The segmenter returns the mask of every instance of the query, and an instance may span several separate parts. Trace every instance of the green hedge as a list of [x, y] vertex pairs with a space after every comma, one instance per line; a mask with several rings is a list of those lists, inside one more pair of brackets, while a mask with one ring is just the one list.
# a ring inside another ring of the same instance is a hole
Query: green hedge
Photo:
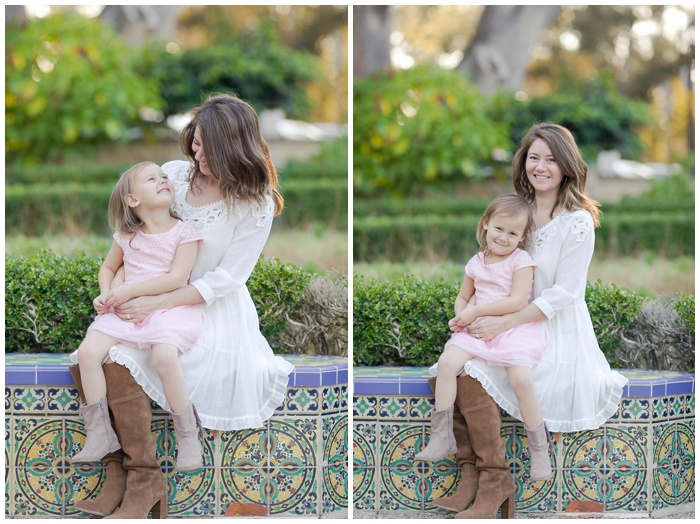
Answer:
[[60, 185], [75, 183], [96, 185], [115, 184], [121, 174], [131, 166], [128, 164], [90, 164], [40, 164], [36, 165], [28, 164], [13, 164], [6, 167], [5, 185], [49, 185], [53, 184]]
[[[101, 262], [100, 258], [83, 256], [68, 258], [46, 252], [28, 257], [16, 257], [6, 256], [5, 289], [5, 352], [51, 352], [56, 353], [71, 352], [78, 347], [95, 315], [91, 302], [99, 292], [97, 276]], [[262, 332], [277, 352], [299, 352], [304, 348], [285, 348], [279, 344], [280, 335], [285, 325], [286, 317], [301, 300], [313, 275], [296, 266], [276, 260], [260, 259], [248, 282], [248, 287], [258, 310]]]
[[[434, 199], [387, 199], [365, 200], [355, 199], [353, 203], [353, 212], [355, 217], [362, 218], [372, 216], [412, 216], [435, 215], [448, 216], [481, 215], [489, 204], [490, 200], [476, 200], [460, 198], [450, 198]], [[626, 198], [617, 203], [605, 203], [600, 207], [604, 217], [617, 213], [627, 212], [642, 213], [655, 212], [659, 213], [672, 212], [676, 213], [681, 211], [694, 212], [695, 206], [694, 193], [681, 198], [672, 198], [656, 201], [634, 198]]]
[[[108, 234], [107, 207], [113, 184], [87, 185], [73, 183], [62, 185], [46, 185], [10, 186], [6, 188], [5, 203], [6, 235], [21, 234], [28, 236], [63, 233], [68, 234], [82, 234], [87, 233]], [[288, 227], [294, 227], [310, 222], [318, 221], [341, 228], [347, 228], [347, 181], [341, 179], [313, 181], [309, 180], [287, 181], [280, 188], [286, 203], [286, 209], [279, 218], [279, 222]]]
[[[399, 280], [386, 281], [356, 277], [354, 281], [353, 326], [353, 361], [355, 365], [369, 366], [388, 365], [411, 366], [429, 366], [436, 362], [451, 334], [446, 324], [453, 315], [453, 306], [461, 282], [425, 282], [409, 275]], [[587, 284], [586, 299], [601, 350], [613, 367], [620, 367], [614, 355], [623, 331], [631, 325], [645, 299], [632, 291], [612, 285], [606, 285], [599, 282]], [[684, 320], [689, 334], [694, 338], [694, 320], [695, 297], [675, 297], [675, 308]]]
[[[372, 217], [353, 219], [354, 260], [363, 262], [382, 261], [396, 262], [409, 260], [434, 259], [466, 260], [479, 248], [474, 235], [480, 215], [455, 216], [427, 215], [422, 216]], [[600, 228], [596, 229], [596, 253], [601, 256], [627, 256], [646, 251], [652, 251], [668, 257], [683, 256], [693, 256], [695, 231], [694, 215], [688, 212], [670, 214], [648, 213], [612, 213], [603, 215]]]

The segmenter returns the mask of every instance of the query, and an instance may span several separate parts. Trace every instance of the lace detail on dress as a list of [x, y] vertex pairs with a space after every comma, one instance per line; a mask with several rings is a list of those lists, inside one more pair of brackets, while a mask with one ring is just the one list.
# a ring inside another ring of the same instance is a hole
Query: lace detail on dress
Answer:
[[222, 201], [203, 206], [192, 206], [183, 201], [178, 201], [174, 207], [175, 212], [184, 220], [198, 231], [205, 231], [228, 219], [228, 208]]
[[256, 227], [264, 227], [267, 225], [268, 221], [272, 219], [274, 215], [274, 203], [272, 198], [268, 197], [264, 206], [257, 203], [253, 205], [252, 212], [253, 216], [257, 218]]
[[545, 244], [548, 240], [556, 234], [556, 230], [551, 227], [539, 230], [535, 233], [534, 243], [533, 241], [535, 253], [539, 253], [541, 249]]
[[578, 214], [573, 217], [571, 228], [571, 232], [576, 236], [576, 241], [580, 242], [584, 241], [589, 233], [593, 228], [591, 220], [587, 216]]

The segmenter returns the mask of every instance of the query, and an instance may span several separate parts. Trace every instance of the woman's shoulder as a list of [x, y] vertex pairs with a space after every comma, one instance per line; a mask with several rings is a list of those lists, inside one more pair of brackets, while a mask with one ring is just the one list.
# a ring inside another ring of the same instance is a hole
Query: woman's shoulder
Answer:
[[588, 210], [582, 208], [577, 210], [567, 211], [563, 216], [564, 219], [563, 224], [563, 232], [565, 233], [569, 232], [575, 236], [577, 241], [583, 241], [594, 229], [594, 221], [592, 215]]
[[274, 218], [275, 207], [274, 200], [271, 195], [266, 195], [262, 201], [250, 200], [236, 199], [234, 207], [234, 212], [241, 218], [249, 214], [257, 219], [256, 224], [257, 226], [262, 227]]
[[161, 168], [168, 176], [173, 183], [185, 181], [189, 178], [189, 173], [192, 166], [191, 162], [180, 160], [175, 160], [164, 163]]

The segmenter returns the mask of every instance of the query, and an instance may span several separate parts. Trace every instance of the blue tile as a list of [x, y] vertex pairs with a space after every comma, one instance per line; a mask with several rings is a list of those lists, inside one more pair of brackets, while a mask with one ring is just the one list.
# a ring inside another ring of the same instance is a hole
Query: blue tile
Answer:
[[693, 392], [693, 381], [682, 379], [684, 380], [672, 381], [668, 381], [666, 387], [666, 395], [688, 394]]
[[296, 371], [295, 374], [294, 386], [321, 386], [321, 375], [317, 372], [308, 373]]
[[348, 370], [347, 368], [345, 369], [340, 369], [338, 372], [338, 384], [347, 384], [348, 382]]
[[321, 385], [327, 386], [328, 385], [336, 385], [338, 382], [337, 375], [338, 373], [336, 368], [331, 371], [324, 371], [321, 376]]
[[400, 394], [405, 395], [432, 395], [432, 391], [429, 385], [426, 380], [416, 381], [412, 381], [402, 380], [400, 384]]
[[666, 381], [662, 381], [664, 382], [653, 384], [651, 388], [652, 394], [652, 398], [658, 398], [666, 395]]
[[649, 398], [651, 394], [651, 385], [647, 384], [631, 383], [629, 386], [628, 397], [636, 397]]
[[36, 366], [7, 366], [5, 370], [5, 384], [10, 385], [33, 385], [37, 384], [37, 376]]
[[355, 385], [354, 394], [387, 394], [392, 395], [399, 394], [399, 388], [400, 384], [398, 379], [392, 379], [381, 377], [366, 377], [366, 378], [355, 379]]
[[37, 376], [37, 384], [44, 385], [74, 385], [75, 383], [72, 376], [66, 367], [59, 366], [39, 366]]

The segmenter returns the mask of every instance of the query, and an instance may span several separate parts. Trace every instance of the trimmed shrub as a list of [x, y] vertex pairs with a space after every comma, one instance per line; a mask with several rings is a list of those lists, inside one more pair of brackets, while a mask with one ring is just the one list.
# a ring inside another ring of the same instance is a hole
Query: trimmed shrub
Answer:
[[[91, 233], [100, 234], [109, 234], [107, 219], [107, 208], [113, 185], [84, 185], [80, 184], [11, 186], [6, 188], [5, 201], [6, 235], [20, 234], [30, 236], [61, 233], [71, 235]], [[286, 180], [280, 189], [285, 199], [285, 209], [275, 222], [281, 225], [291, 227], [316, 221], [343, 229], [347, 227], [347, 181], [340, 179], [323, 180]]]
[[[423, 215], [419, 216], [375, 217], [355, 218], [353, 222], [354, 260], [363, 262], [382, 261], [394, 262], [410, 260], [435, 259], [465, 260], [478, 249], [475, 237], [475, 231], [480, 215], [454, 216]], [[623, 214], [611, 213], [603, 215], [600, 228], [596, 229], [596, 253], [600, 256], [628, 256], [647, 250], [669, 257], [694, 255], [695, 224], [693, 213], [662, 214], [658, 213]]]
[[6, 167], [5, 177], [5, 185], [49, 185], [53, 184], [60, 185], [75, 183], [97, 185], [115, 184], [121, 174], [131, 166], [127, 164], [108, 165], [102, 164], [42, 164], [38, 165], [14, 164]]
[[[400, 280], [386, 281], [356, 277], [353, 290], [353, 361], [355, 365], [370, 366], [388, 365], [411, 366], [427, 366], [436, 363], [451, 333], [446, 323], [453, 315], [454, 300], [459, 290], [460, 282], [449, 283], [443, 280], [430, 283], [408, 276]], [[599, 345], [613, 367], [641, 366], [645, 362], [637, 361], [621, 362], [615, 355], [621, 344], [623, 335], [629, 338], [638, 320], [640, 308], [648, 301], [630, 290], [598, 282], [587, 285], [586, 300]], [[682, 297], [675, 304], [675, 308], [684, 312], [680, 316], [686, 319], [693, 316], [688, 313], [694, 310], [694, 297]], [[694, 332], [686, 321], [680, 336], [694, 341]]]
[[446, 324], [453, 315], [454, 300], [459, 290], [460, 283], [449, 283], [443, 280], [429, 283], [410, 276], [397, 281], [383, 281], [355, 276], [353, 283], [353, 364], [365, 366], [392, 365], [405, 366], [427, 366], [436, 362], [450, 334]]
[[[78, 347], [95, 315], [92, 302], [99, 292], [97, 277], [101, 262], [100, 258], [83, 256], [68, 258], [45, 252], [27, 257], [6, 257], [5, 290], [5, 352], [47, 352], [58, 353], [71, 352]], [[287, 317], [294, 318], [301, 303], [310, 301], [308, 289], [314, 275], [296, 266], [274, 259], [260, 259], [248, 282], [248, 287], [259, 314], [261, 331], [278, 353], [321, 352], [323, 347], [310, 344], [306, 347], [282, 341], [284, 337], [289, 338]], [[345, 328], [347, 332], [347, 314]]]

